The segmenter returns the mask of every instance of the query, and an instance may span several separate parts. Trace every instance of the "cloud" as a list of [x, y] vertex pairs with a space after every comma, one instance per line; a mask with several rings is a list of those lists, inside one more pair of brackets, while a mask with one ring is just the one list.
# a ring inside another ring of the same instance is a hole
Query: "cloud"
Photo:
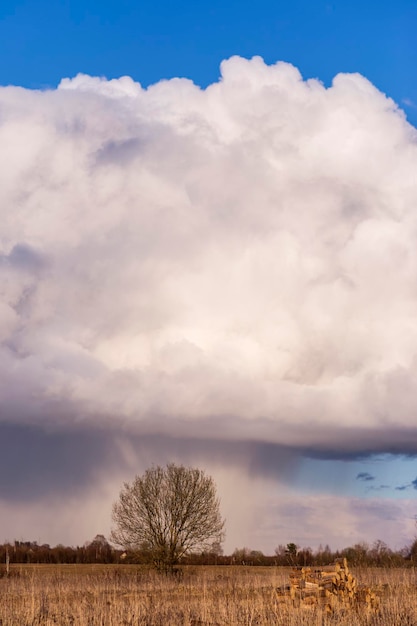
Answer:
[[415, 489], [417, 489], [417, 478], [411, 482], [412, 487]]
[[369, 481], [374, 481], [375, 479], [376, 478], [369, 473], [367, 472], [361, 472], [357, 474], [356, 479], [356, 480], [368, 482]]
[[[187, 80], [163, 81], [145, 90], [128, 78], [109, 81], [82, 76], [63, 80], [57, 91], [31, 92], [15, 88], [1, 89], [2, 201], [2, 263], [1, 356], [7, 408], [4, 419], [25, 421], [36, 410], [49, 420], [51, 404], [61, 403], [72, 416], [52, 418], [70, 428], [78, 418], [126, 423], [136, 432], [205, 433], [217, 418], [224, 423], [222, 438], [258, 439], [288, 445], [344, 449], [345, 434], [348, 448], [416, 450], [414, 375], [416, 368], [415, 278], [417, 269], [414, 230], [416, 133], [395, 105], [360, 75], [338, 75], [328, 90], [315, 80], [305, 81], [290, 64], [265, 65], [259, 57], [248, 61], [235, 57], [222, 64], [222, 80], [203, 91]], [[10, 413], [19, 404], [18, 416]]]
[[414, 110], [417, 106], [415, 102], [409, 98], [404, 98], [403, 100], [402, 98], [402, 103], [407, 107], [414, 108]]
[[[82, 75], [62, 81], [57, 90], [31, 91], [15, 87], [0, 88], [0, 413], [3, 431], [24, 460], [21, 470], [15, 462], [11, 484], [1, 483], [2, 496], [26, 498], [25, 473], [39, 468], [45, 495], [61, 485], [75, 493], [84, 480], [86, 490], [111, 468], [126, 469], [127, 440], [143, 450], [142, 442], [153, 442], [151, 460], [179, 454], [180, 458], [215, 457], [226, 467], [225, 456], [254, 476], [280, 476], [284, 482], [301, 456], [346, 460], [381, 453], [416, 455], [417, 445], [415, 377], [417, 372], [416, 276], [417, 132], [394, 103], [359, 74], [339, 74], [328, 89], [317, 80], [306, 80], [287, 62], [268, 66], [258, 57], [249, 60], [234, 57], [222, 63], [220, 81], [202, 90], [186, 79], [165, 80], [145, 89], [127, 77], [110, 81]], [[83, 460], [77, 468], [69, 467], [78, 450]]]
[[40, 498], [52, 496], [63, 493], [82, 496], [84, 491], [97, 482], [99, 477], [98, 470], [105, 464], [108, 473], [123, 466], [123, 457], [118, 449], [119, 445], [115, 437], [110, 437], [109, 433], [93, 431], [87, 429], [70, 432], [53, 431], [46, 432], [38, 427], [8, 424], [2, 423], [0, 427], [0, 499], [19, 502], [35, 501]]
[[267, 479], [284, 484], [292, 483], [294, 473], [298, 465], [298, 455], [280, 446], [243, 441], [220, 441], [214, 438], [202, 439], [168, 437], [161, 435], [133, 435], [120, 429], [93, 429], [89, 426], [68, 431], [57, 429], [46, 430], [36, 426], [0, 424], [0, 499], [23, 503], [45, 497], [56, 497], [63, 493], [76, 497], [84, 498], [87, 491], [114, 476], [119, 476], [118, 487], [123, 480], [130, 480], [134, 474], [143, 471], [152, 464], [165, 464], [167, 460], [185, 464], [209, 466], [215, 471], [237, 471], [242, 475], [251, 476], [255, 479]]

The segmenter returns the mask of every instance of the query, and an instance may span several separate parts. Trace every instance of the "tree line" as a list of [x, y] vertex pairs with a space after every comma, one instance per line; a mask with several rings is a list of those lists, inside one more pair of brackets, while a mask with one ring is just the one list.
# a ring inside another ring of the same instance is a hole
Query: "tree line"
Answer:
[[[219, 546], [214, 546], [212, 550], [191, 553], [181, 558], [180, 563], [186, 565], [217, 565], [226, 566], [235, 565], [258, 566], [321, 566], [331, 563], [337, 558], [346, 557], [352, 566], [399, 567], [410, 565], [417, 566], [417, 540], [410, 546], [394, 552], [383, 542], [379, 540], [370, 545], [363, 542], [334, 552], [329, 546], [320, 547], [316, 550], [298, 547], [293, 543], [278, 546], [273, 555], [266, 555], [261, 551], [245, 547], [235, 549], [231, 555], [224, 555]], [[8, 542], [0, 545], [0, 563], [5, 563], [7, 553], [11, 564], [95, 564], [151, 564], [151, 555], [145, 550], [123, 551], [112, 546], [103, 535], [97, 535], [93, 540], [81, 546], [74, 547], [61, 545], [52, 547], [47, 544], [40, 545], [35, 541], [20, 541]]]

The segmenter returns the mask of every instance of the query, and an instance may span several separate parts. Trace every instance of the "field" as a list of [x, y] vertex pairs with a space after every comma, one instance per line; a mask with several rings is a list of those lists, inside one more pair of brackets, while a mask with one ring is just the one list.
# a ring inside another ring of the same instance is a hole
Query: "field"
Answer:
[[292, 606], [291, 601], [283, 601], [276, 593], [276, 588], [288, 582], [289, 569], [276, 567], [205, 566], [184, 568], [178, 578], [165, 577], [143, 567], [104, 565], [12, 566], [8, 577], [0, 577], [0, 626], [232, 626], [236, 625], [323, 626], [331, 625], [350, 626], [411, 626], [417, 624], [417, 572], [413, 569], [380, 569], [366, 568], [354, 570], [358, 581], [371, 587], [381, 598], [379, 611], [368, 611], [362, 606], [350, 609], [336, 607], [330, 615], [320, 609]]

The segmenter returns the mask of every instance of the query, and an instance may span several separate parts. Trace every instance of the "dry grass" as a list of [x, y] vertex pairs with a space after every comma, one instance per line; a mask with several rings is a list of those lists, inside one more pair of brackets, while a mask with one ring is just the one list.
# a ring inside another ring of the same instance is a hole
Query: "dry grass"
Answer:
[[0, 578], [0, 626], [215, 626], [254, 625], [299, 626], [409, 626], [417, 624], [417, 577], [414, 569], [392, 570], [367, 568], [354, 572], [359, 581], [374, 588], [381, 597], [380, 612], [368, 612], [362, 607], [351, 609], [336, 608], [330, 616], [315, 608], [308, 610], [280, 601], [275, 591], [277, 587], [288, 582], [288, 570], [283, 568], [207, 567], [184, 568], [182, 579], [166, 578], [146, 569], [127, 566], [14, 566], [9, 577]]

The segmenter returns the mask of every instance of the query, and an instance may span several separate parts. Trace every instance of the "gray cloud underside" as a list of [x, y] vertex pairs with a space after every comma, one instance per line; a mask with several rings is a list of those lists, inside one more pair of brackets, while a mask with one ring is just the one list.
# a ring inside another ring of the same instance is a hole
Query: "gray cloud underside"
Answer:
[[[348, 444], [343, 451], [337, 438], [326, 448], [301, 446], [293, 447], [252, 440], [225, 440], [208, 436], [198, 438], [191, 436], [182, 438], [159, 434], [138, 435], [124, 429], [79, 427], [68, 432], [54, 429], [46, 431], [36, 426], [2, 423], [0, 427], [0, 499], [12, 502], [29, 502], [63, 495], [83, 497], [96, 485], [100, 485], [110, 477], [120, 476], [119, 482], [153, 464], [164, 464], [169, 461], [201, 465], [205, 467], [239, 468], [244, 475], [272, 479], [283, 484], [292, 484], [301, 458], [350, 461], [380, 454], [398, 454], [414, 456], [414, 451], [402, 441], [400, 445], [360, 448], [352, 442], [351, 451]], [[358, 480], [375, 480], [371, 478]]]
[[[74, 470], [74, 482], [112, 452], [109, 443], [115, 432], [141, 440], [159, 436], [212, 451], [252, 449], [254, 461], [267, 473], [281, 455], [350, 458], [378, 453], [416, 454], [417, 298], [417, 134], [394, 104], [360, 75], [338, 75], [328, 90], [315, 80], [303, 81], [295, 67], [282, 63], [268, 67], [260, 60], [231, 59], [222, 65], [222, 80], [203, 91], [187, 80], [164, 81], [145, 90], [128, 78], [110, 81], [83, 76], [63, 81], [58, 90], [34, 92], [12, 87], [0, 88], [0, 419], [12, 449], [19, 431], [28, 466], [57, 467], [64, 477], [73, 449], [90, 458]], [[52, 464], [39, 462], [48, 449]], [[16, 481], [25, 489], [16, 463]]]

